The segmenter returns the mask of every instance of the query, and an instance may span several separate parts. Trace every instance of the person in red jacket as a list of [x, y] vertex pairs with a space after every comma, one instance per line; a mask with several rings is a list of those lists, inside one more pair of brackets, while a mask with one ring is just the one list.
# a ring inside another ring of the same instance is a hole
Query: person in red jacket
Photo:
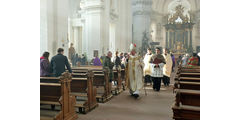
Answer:
[[188, 64], [188, 66], [198, 66], [199, 59], [198, 58], [196, 53], [193, 53], [193, 56], [189, 59]]

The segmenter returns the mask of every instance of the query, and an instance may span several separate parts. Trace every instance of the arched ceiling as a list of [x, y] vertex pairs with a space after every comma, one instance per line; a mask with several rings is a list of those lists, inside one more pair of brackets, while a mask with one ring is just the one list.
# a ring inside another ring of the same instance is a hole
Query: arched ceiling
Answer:
[[[173, 1], [175, 0], [153, 0], [153, 4], [152, 5], [153, 11], [158, 12], [158, 13], [166, 15], [168, 12], [168, 5]], [[200, 10], [200, 0], [186, 0], [190, 3], [191, 7], [191, 11], [196, 11]]]

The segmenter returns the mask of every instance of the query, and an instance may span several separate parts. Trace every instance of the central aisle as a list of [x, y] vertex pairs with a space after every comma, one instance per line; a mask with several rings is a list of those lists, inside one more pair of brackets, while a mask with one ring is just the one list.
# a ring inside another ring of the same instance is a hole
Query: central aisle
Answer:
[[119, 95], [118, 96], [114, 96], [111, 100], [105, 103], [99, 103], [99, 107], [91, 111], [85, 115], [83, 114], [79, 114], [79, 119], [77, 120], [172, 120], [172, 112], [171, 107], [174, 102], [174, 95], [172, 90], [172, 86], [166, 89], [161, 88], [160, 92], [157, 92], [153, 91], [151, 87], [147, 87], [147, 96], [145, 96], [144, 91], [144, 90], [141, 91], [140, 98], [136, 99], [130, 96], [128, 90], [126, 90]]

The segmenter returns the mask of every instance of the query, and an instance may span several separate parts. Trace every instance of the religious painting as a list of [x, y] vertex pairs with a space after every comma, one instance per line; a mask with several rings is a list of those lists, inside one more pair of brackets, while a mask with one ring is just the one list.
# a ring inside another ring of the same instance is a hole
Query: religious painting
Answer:
[[93, 55], [94, 53], [94, 57], [98, 56], [98, 50], [94, 50], [93, 53], [94, 51]]

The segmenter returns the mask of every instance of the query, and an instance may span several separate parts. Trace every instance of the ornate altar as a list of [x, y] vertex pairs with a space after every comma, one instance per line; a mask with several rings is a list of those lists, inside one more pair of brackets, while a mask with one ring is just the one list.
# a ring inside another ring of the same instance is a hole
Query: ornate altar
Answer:
[[166, 46], [164, 47], [171, 49], [169, 50], [175, 53], [182, 53], [191, 52], [192, 50], [192, 30], [194, 23], [192, 23], [189, 16], [187, 15], [184, 16], [184, 8], [182, 5], [178, 5], [175, 9], [176, 12], [175, 13], [168, 16], [168, 22], [165, 26], [164, 24], [166, 31]]

